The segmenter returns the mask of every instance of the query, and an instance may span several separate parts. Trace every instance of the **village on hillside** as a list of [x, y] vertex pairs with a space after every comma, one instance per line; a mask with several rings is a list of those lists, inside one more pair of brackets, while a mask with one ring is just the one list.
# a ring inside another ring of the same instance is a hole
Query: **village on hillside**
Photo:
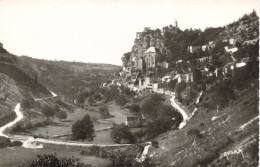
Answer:
[[[177, 21], [175, 21], [174, 26], [164, 27], [161, 31], [160, 29], [152, 30], [146, 26], [143, 32], [136, 32], [136, 37], [132, 49], [133, 50], [122, 57], [123, 63], [123, 70], [119, 73], [118, 78], [113, 84], [122, 85], [126, 85], [134, 91], [147, 90], [157, 91], [159, 89], [166, 83], [173, 81], [179, 83], [183, 81], [187, 83], [196, 80], [198, 75], [206, 80], [211, 81], [221, 76], [224, 79], [233, 75], [236, 68], [243, 68], [250, 61], [254, 61], [251, 55], [244, 57], [239, 56], [240, 52], [250, 45], [257, 46], [259, 42], [258, 31], [252, 28], [253, 20], [247, 25], [248, 19], [244, 21], [240, 21], [238, 26], [235, 28], [229, 28], [233, 25], [226, 26], [220, 37], [215, 40], [209, 41], [200, 45], [189, 45], [184, 48], [186, 51], [186, 55], [179, 59], [169, 62], [167, 58], [171, 51], [165, 45], [166, 39], [165, 34], [169, 34], [173, 36], [177, 34], [181, 31], [178, 27]], [[216, 65], [216, 59], [222, 61], [220, 65]], [[255, 17], [253, 13], [249, 16], [255, 19]], [[226, 31], [230, 31], [228, 36], [225, 35]], [[194, 79], [194, 72], [197, 73]], [[165, 71], [161, 73], [160, 71]]]
[[[89, 28], [74, 25], [80, 25], [81, 21], [73, 20], [73, 30], [67, 29], [72, 35], [68, 39], [73, 41], [72, 53], [79, 57], [79, 51], [90, 51], [86, 54], [96, 58], [100, 50], [115, 64], [115, 58], [121, 58], [122, 65], [115, 65], [108, 63], [89, 63], [60, 60], [48, 60], [27, 56], [18, 56], [7, 50], [8, 42], [0, 43], [0, 166], [41, 167], [171, 167], [253, 167], [259, 166], [259, 17], [256, 11], [250, 8], [251, 13], [247, 13], [231, 23], [220, 26], [220, 22], [216, 24], [221, 27], [207, 27], [203, 30], [190, 28], [182, 29], [182, 23], [181, 19], [172, 20], [172, 24], [159, 28], [144, 27], [143, 31], [128, 30], [123, 34], [132, 33], [134, 42], [127, 52], [111, 41], [118, 43], [118, 39], [122, 44], [129, 45], [123, 38], [116, 38], [112, 30], [116, 32], [122, 29], [122, 22], [114, 28], [108, 25], [104, 31], [103, 24], [96, 34]], [[94, 21], [96, 30], [96, 21], [103, 23], [102, 18], [86, 19], [89, 15], [88, 10], [89, 4], [84, 2], [74, 14], [78, 17], [82, 14], [85, 22]], [[102, 42], [104, 38], [110, 42], [108, 52]], [[117, 57], [107, 56], [112, 54], [115, 50], [120, 52]], [[62, 46], [62, 51], [68, 52], [62, 43], [53, 40]], [[108, 23], [113, 19], [105, 11]], [[112, 35], [115, 39], [105, 38], [107, 34]], [[82, 37], [83, 41], [77, 43], [78, 37]], [[99, 48], [87, 46], [88, 42]], [[124, 7], [129, 10], [129, 4], [125, 3]], [[133, 21], [140, 26], [136, 17]], [[89, 33], [86, 41], [85, 32]], [[173, 17], [166, 12], [165, 16]], [[96, 10], [103, 5], [98, 4]], [[66, 24], [60, 23], [64, 29]], [[197, 27], [189, 22], [191, 27]], [[64, 17], [66, 21], [70, 18]]]

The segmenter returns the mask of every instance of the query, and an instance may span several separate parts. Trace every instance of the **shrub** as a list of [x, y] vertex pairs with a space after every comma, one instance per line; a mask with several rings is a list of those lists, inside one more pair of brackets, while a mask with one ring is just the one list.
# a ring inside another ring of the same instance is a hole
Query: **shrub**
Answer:
[[89, 115], [87, 115], [89, 114], [85, 115], [83, 119], [78, 121], [77, 122], [73, 124], [72, 129], [72, 137], [77, 140], [81, 139], [82, 140], [84, 141], [86, 139], [89, 141], [93, 141], [94, 135], [94, 126], [91, 120]]
[[0, 136], [0, 148], [4, 148], [7, 147], [12, 146], [12, 143], [11, 143], [10, 139], [7, 138], [3, 136]]
[[213, 90], [213, 94], [214, 94], [211, 98], [211, 100], [210, 107], [214, 108], [215, 106], [220, 105], [220, 108], [222, 108], [226, 106], [230, 100], [234, 100], [236, 97], [236, 96], [233, 89], [235, 89], [232, 87], [232, 83], [231, 81], [227, 79], [220, 83], [216, 85], [212, 88]]
[[21, 107], [27, 110], [28, 110], [33, 107], [35, 101], [34, 100], [32, 97], [28, 97], [30, 98], [26, 98], [21, 101]]
[[115, 100], [116, 104], [120, 106], [124, 106], [127, 102], [126, 98], [124, 98], [126, 97], [122, 95], [115, 98]]
[[109, 110], [105, 105], [104, 107], [100, 107], [99, 109], [99, 113], [103, 119], [109, 118], [113, 116], [111, 114], [110, 116]]
[[192, 138], [202, 139], [203, 137], [203, 136], [198, 129], [192, 129], [188, 130], [186, 134], [189, 136], [194, 137]]
[[131, 154], [131, 153], [127, 151], [123, 152], [119, 151], [114, 151], [116, 152], [112, 152], [112, 154], [110, 156], [111, 164], [108, 165], [108, 167], [155, 167], [156, 165], [151, 162], [149, 158], [147, 158], [144, 162], [140, 162], [142, 163], [136, 161], [136, 154]]
[[60, 109], [59, 105], [55, 104], [53, 107], [53, 109], [55, 112], [56, 113], [60, 111]]
[[172, 80], [167, 84], [170, 90], [174, 90], [177, 83], [177, 80]]
[[103, 158], [107, 158], [108, 156], [108, 152], [105, 151], [104, 148], [101, 148], [97, 146], [92, 146], [88, 148], [83, 148], [80, 150], [80, 154], [83, 155], [90, 156], [94, 156]]
[[16, 132], [20, 132], [25, 130], [22, 124], [23, 123], [19, 123], [19, 122], [15, 125], [14, 126], [12, 129], [12, 131]]
[[41, 112], [47, 117], [45, 118], [54, 117], [55, 112], [53, 108], [50, 106], [46, 104], [45, 105], [44, 104], [41, 110]]
[[134, 114], [140, 113], [140, 106], [136, 104], [134, 104], [129, 107], [131, 113], [136, 113]]
[[22, 146], [24, 144], [22, 142], [18, 141], [13, 141], [12, 144], [13, 147], [18, 146]]
[[131, 143], [134, 143], [136, 139], [135, 138], [134, 136], [130, 131], [129, 127], [124, 124], [122, 124], [118, 125], [114, 124], [110, 133], [110, 136], [115, 143], [121, 143], [121, 140], [127, 140]]
[[92, 166], [88, 164], [84, 164], [78, 161], [80, 160], [75, 158], [74, 157], [72, 158], [65, 159], [67, 158], [58, 159], [56, 155], [57, 154], [45, 154], [41, 155], [37, 155], [37, 159], [30, 162], [28, 162], [24, 164], [18, 165], [21, 167], [90, 167]]
[[84, 103], [86, 98], [89, 96], [89, 92], [87, 91], [82, 91], [84, 92], [80, 92], [77, 98], [77, 102], [80, 104], [83, 104]]
[[61, 110], [57, 112], [56, 111], [55, 116], [59, 119], [60, 119], [61, 122], [61, 119], [66, 119], [67, 117], [67, 113], [65, 111], [61, 111]]
[[143, 114], [150, 119], [155, 119], [157, 118], [157, 114], [159, 110], [159, 109], [162, 105], [163, 101], [165, 100], [161, 95], [157, 94], [154, 94], [142, 104], [141, 107], [142, 114]]
[[153, 147], [158, 148], [159, 146], [158, 142], [154, 140], [153, 140], [151, 144], [152, 144]]

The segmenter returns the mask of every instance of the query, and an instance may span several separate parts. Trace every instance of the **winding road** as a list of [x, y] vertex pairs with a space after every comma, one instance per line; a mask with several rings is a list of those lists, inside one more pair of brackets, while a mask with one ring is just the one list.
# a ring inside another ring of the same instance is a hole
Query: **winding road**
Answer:
[[[26, 148], [30, 148], [34, 149], [43, 148], [43, 143], [67, 146], [78, 146], [89, 147], [93, 146], [108, 147], [116, 147], [129, 146], [133, 144], [91, 144], [75, 142], [61, 141], [46, 139], [40, 138], [36, 138], [36, 139], [31, 136], [16, 135], [10, 136], [9, 136], [3, 133], [6, 129], [11, 127], [15, 125], [15, 124], [23, 119], [23, 115], [21, 111], [20, 110], [20, 103], [18, 103], [15, 107], [14, 111], [16, 112], [17, 118], [13, 121], [0, 128], [0, 136], [4, 136], [13, 140], [23, 141], [23, 145], [22, 146]], [[165, 91], [161, 92], [156, 92], [159, 93], [164, 93], [164, 94], [172, 96], [171, 99], [171, 105], [178, 110], [181, 114], [183, 118], [183, 122], [179, 125], [179, 129], [183, 128], [186, 124], [186, 123], [189, 118], [187, 114], [175, 101], [175, 93], [168, 91]], [[140, 158], [137, 159], [137, 161], [142, 162], [146, 159], [149, 149], [151, 145], [151, 142], [147, 142], [142, 154]], [[51, 97], [41, 98], [35, 98], [35, 101], [45, 100], [48, 99], [53, 98], [58, 96], [55, 93], [51, 92], [52, 96]]]
[[[9, 136], [3, 133], [8, 128], [10, 128], [23, 119], [23, 115], [21, 111], [20, 110], [20, 103], [19, 103], [16, 105], [14, 110], [17, 116], [17, 118], [13, 121], [7, 124], [0, 128], [0, 136], [3, 136], [11, 139], [12, 140], [17, 140], [23, 142], [23, 144], [22, 146], [26, 148], [34, 148], [32, 149], [39, 148], [43, 148], [42, 144], [38, 144], [40, 143], [53, 144], [57, 145], [76, 146], [85, 146], [89, 147], [93, 146], [108, 147], [116, 147], [129, 146], [132, 144], [91, 144], [75, 142], [60, 141], [47, 139], [40, 138], [36, 138], [36, 139], [31, 136], [17, 135]], [[36, 101], [44, 100], [56, 97], [58, 96], [55, 93], [51, 92], [52, 96], [51, 97], [41, 98], [35, 98], [35, 102]]]

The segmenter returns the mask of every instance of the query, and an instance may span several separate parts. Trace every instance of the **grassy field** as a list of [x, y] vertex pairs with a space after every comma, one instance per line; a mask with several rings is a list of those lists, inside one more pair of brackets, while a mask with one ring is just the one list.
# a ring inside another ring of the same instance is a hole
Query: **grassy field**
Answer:
[[54, 123], [55, 124], [43, 127], [38, 128], [32, 131], [32, 134], [35, 135], [40, 135], [45, 137], [50, 136], [48, 137], [52, 137], [55, 135], [59, 135], [70, 134], [72, 125], [77, 121], [81, 119], [87, 114], [89, 114], [91, 118], [98, 118], [100, 117], [98, 113], [94, 112], [87, 111], [84, 109], [76, 109], [74, 113], [70, 114], [68, 114], [68, 117], [65, 121], [64, 119], [61, 123], [58, 119], [55, 118]]
[[6, 148], [0, 149], [0, 166], [3, 167], [7, 167], [18, 166], [19, 164], [34, 160], [35, 159], [37, 154], [47, 154], [56, 153], [58, 158], [70, 158], [74, 157], [80, 159], [81, 162], [84, 163], [90, 164], [96, 167], [101, 167], [106, 166], [109, 164], [109, 160], [107, 159], [103, 159], [95, 157], [90, 157], [79, 155], [79, 153], [77, 152], [69, 152], [57, 151], [49, 149], [29, 149], [21, 147], [15, 147], [15, 150], [9, 149], [11, 148]]
[[[69, 114], [67, 119], [61, 122], [57, 119], [55, 119], [54, 124], [48, 126], [42, 127], [32, 130], [32, 135], [36, 135], [46, 137], [52, 138], [53, 136], [60, 135], [70, 134], [72, 125], [78, 120], [82, 119], [86, 114], [89, 114], [91, 118], [95, 119], [96, 120], [94, 123], [94, 128], [97, 132], [95, 133], [96, 137], [95, 137], [93, 142], [89, 142], [92, 143], [101, 144], [110, 144], [114, 142], [110, 139], [110, 130], [106, 130], [102, 131], [102, 129], [106, 129], [113, 126], [114, 123], [119, 124], [124, 123], [126, 119], [127, 116], [131, 116], [132, 115], [128, 110], [122, 109], [113, 102], [111, 102], [107, 104], [110, 114], [114, 116], [113, 117], [105, 119], [101, 119], [98, 110], [100, 106], [88, 106], [88, 111], [84, 109], [77, 109], [74, 113], [70, 114]], [[61, 139], [69, 140], [71, 140], [70, 139], [69, 135], [68, 137], [64, 137]], [[94, 111], [90, 111], [90, 109], [96, 110]]]

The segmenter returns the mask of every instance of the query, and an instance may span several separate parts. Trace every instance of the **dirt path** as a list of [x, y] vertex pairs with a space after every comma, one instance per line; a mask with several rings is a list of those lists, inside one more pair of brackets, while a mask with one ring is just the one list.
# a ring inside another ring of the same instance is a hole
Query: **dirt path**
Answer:
[[6, 129], [11, 127], [13, 126], [18, 122], [23, 119], [23, 115], [20, 111], [20, 103], [18, 103], [15, 107], [15, 108], [14, 110], [17, 116], [15, 120], [5, 125], [0, 128], [0, 136], [9, 137], [3, 133]]

